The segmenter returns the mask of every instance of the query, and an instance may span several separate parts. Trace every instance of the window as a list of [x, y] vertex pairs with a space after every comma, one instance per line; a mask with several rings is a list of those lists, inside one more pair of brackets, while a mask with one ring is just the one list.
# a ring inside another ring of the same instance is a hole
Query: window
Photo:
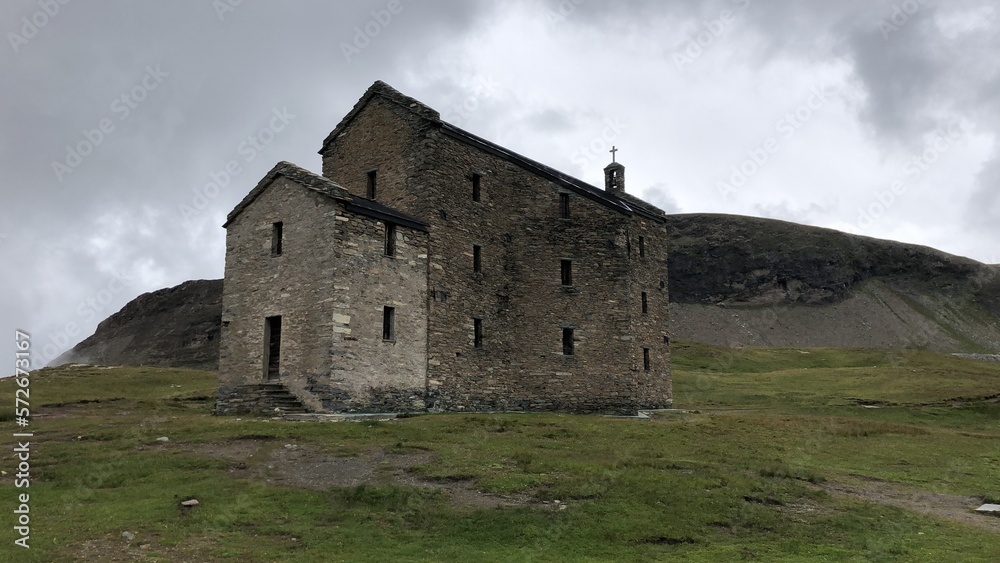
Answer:
[[278, 256], [282, 254], [283, 224], [282, 222], [276, 222], [272, 224], [272, 256]]
[[395, 341], [394, 322], [395, 308], [386, 306], [383, 310], [383, 325], [382, 336], [385, 341]]
[[477, 202], [480, 201], [481, 191], [481, 175], [477, 173], [472, 173], [472, 200]]
[[482, 319], [478, 318], [474, 318], [474, 348], [483, 348], [483, 326]]
[[663, 338], [663, 343], [665, 344], [669, 344], [670, 340], [668, 335], [664, 335]]
[[643, 347], [643, 367], [644, 371], [650, 371], [651, 362], [650, 359], [650, 349]]
[[375, 199], [376, 195], [376, 182], [377, 170], [372, 170], [367, 173], [367, 198], [373, 200]]
[[264, 352], [264, 375], [266, 381], [274, 381], [280, 379], [280, 370], [281, 328], [281, 316], [265, 317], [264, 340], [265, 345]]
[[385, 229], [384, 252], [385, 256], [395, 256], [396, 250], [396, 225], [389, 223], [385, 223]]
[[562, 341], [563, 355], [569, 356], [574, 355], [574, 328], [562, 328]]
[[641, 310], [643, 314], [648, 314], [648, 301], [647, 292], [641, 292]]
[[481, 246], [477, 245], [473, 245], [473, 271], [476, 273], [481, 273]]
[[559, 217], [563, 219], [570, 219], [570, 209], [569, 194], [559, 194]]
[[563, 286], [572, 286], [572, 261], [564, 259], [565, 260], [561, 260], [561, 282]]
[[638, 238], [639, 254], [640, 257], [645, 257], [645, 239], [643, 236], [639, 236]]

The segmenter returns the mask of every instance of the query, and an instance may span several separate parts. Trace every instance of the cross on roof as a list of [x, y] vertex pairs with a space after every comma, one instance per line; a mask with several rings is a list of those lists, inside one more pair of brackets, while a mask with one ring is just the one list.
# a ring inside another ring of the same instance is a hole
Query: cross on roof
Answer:
[[616, 152], [620, 149], [618, 149], [613, 145], [612, 149], [609, 151], [612, 155], [612, 161], [613, 163], [615, 162]]

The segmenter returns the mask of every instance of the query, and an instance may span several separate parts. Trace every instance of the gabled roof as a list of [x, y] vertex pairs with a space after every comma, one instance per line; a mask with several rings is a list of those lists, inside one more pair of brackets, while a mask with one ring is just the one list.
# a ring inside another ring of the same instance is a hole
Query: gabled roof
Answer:
[[441, 120], [439, 112], [420, 102], [401, 93], [382, 81], [376, 81], [367, 91], [324, 141], [320, 154], [324, 154], [328, 147], [371, 100], [378, 95], [439, 126], [444, 134], [455, 139], [505, 160], [554, 183], [615, 210], [630, 215], [635, 213], [660, 222], [665, 222], [665, 213], [654, 206], [633, 196], [620, 197], [505, 148]]
[[324, 153], [328, 146], [347, 126], [368, 103], [373, 97], [378, 96], [397, 104], [418, 115], [433, 122], [441, 122], [439, 112], [422, 103], [399, 92], [381, 80], [377, 80], [370, 86], [351, 110], [342, 119], [334, 129], [325, 139], [320, 154]]
[[245, 209], [273, 182], [279, 177], [285, 177], [310, 190], [343, 203], [348, 211], [426, 232], [428, 228], [426, 223], [382, 204], [352, 195], [346, 189], [325, 177], [317, 175], [291, 163], [283, 161], [275, 165], [229, 214], [223, 227], [228, 227], [231, 222]]

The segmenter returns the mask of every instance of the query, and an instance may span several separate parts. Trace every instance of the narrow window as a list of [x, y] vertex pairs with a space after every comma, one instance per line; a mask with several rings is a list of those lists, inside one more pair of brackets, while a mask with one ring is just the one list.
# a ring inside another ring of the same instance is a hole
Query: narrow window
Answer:
[[376, 182], [377, 170], [372, 170], [367, 173], [367, 198], [373, 200], [375, 199], [376, 195]]
[[481, 246], [477, 245], [473, 245], [473, 270], [476, 274], [481, 272]]
[[559, 213], [560, 218], [565, 219], [570, 219], [570, 209], [569, 194], [559, 194]]
[[395, 307], [384, 307], [383, 312], [383, 323], [382, 336], [384, 341], [395, 341], [394, 323]]
[[641, 309], [643, 314], [648, 314], [648, 301], [647, 292], [641, 292]]
[[650, 358], [650, 348], [643, 348], [643, 367], [644, 371], [650, 371], [650, 367], [651, 363]]
[[572, 260], [565, 260], [561, 260], [561, 282], [563, 286], [572, 286]]
[[481, 175], [473, 172], [472, 177], [472, 199], [477, 202], [480, 201], [481, 189]]
[[562, 341], [563, 355], [574, 355], [574, 328], [562, 328]]
[[385, 229], [384, 252], [385, 256], [395, 256], [396, 250], [396, 225], [389, 223], [385, 223]]
[[274, 316], [265, 318], [264, 337], [264, 359], [263, 363], [266, 381], [277, 381], [280, 377], [280, 370], [281, 328], [281, 316]]
[[276, 222], [272, 224], [272, 256], [278, 256], [282, 254], [283, 224], [282, 222]]
[[474, 318], [474, 348], [483, 348], [483, 326], [482, 319], [478, 318]]
[[641, 257], [645, 257], [645, 239], [642, 235], [638, 237], [639, 252], [639, 256]]

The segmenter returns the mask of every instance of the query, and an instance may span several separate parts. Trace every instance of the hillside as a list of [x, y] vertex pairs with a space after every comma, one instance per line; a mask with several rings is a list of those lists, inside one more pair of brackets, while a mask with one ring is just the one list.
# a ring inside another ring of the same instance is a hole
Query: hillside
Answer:
[[[671, 315], [670, 332], [674, 338], [727, 346], [765, 346], [923, 348], [946, 352], [1000, 352], [1000, 268], [925, 247], [859, 236], [775, 220], [731, 215], [691, 214], [668, 216], [671, 245], [668, 256]], [[222, 280], [197, 280], [141, 296], [102, 323], [94, 334], [51, 364], [74, 362], [119, 365], [150, 365], [213, 369], [217, 366]]]
[[729, 346], [859, 346], [901, 348], [925, 348], [942, 351], [1000, 351], [1000, 268], [925, 247], [847, 234], [837, 231], [774, 220], [730, 215], [692, 214], [669, 216], [668, 225], [672, 245], [668, 259], [671, 300], [671, 332], [677, 338]]
[[222, 280], [192, 280], [171, 288], [163, 289], [141, 295], [99, 324], [95, 333], [52, 361], [50, 365], [56, 366], [68, 363], [82, 363], [102, 365], [155, 366], [213, 370], [218, 368], [222, 288]]

